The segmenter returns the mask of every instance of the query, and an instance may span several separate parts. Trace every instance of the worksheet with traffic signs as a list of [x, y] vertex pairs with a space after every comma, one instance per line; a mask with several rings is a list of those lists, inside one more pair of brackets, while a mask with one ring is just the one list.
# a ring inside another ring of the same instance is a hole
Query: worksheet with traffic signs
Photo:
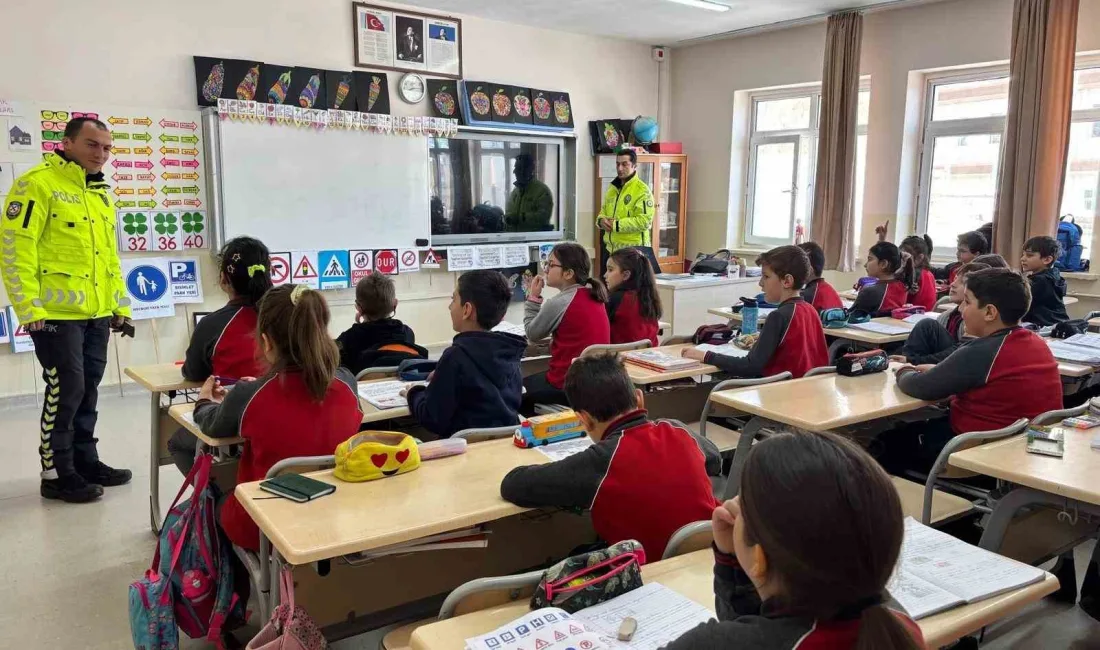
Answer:
[[31, 127], [30, 146], [0, 157], [25, 166], [41, 163], [44, 155], [60, 149], [66, 124], [73, 118], [92, 117], [106, 123], [112, 132], [113, 151], [103, 172], [117, 210], [118, 245], [121, 252], [152, 252], [169, 253], [180, 250], [209, 248], [211, 226], [208, 214], [200, 111], [196, 110], [175, 110], [105, 105], [83, 102], [43, 102], [17, 101], [23, 122]]

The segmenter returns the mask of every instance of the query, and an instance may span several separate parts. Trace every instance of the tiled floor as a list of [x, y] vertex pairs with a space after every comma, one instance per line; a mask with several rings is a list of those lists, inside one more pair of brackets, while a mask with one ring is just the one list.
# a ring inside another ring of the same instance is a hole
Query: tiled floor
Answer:
[[[148, 427], [146, 395], [136, 392], [123, 398], [110, 389], [103, 391], [98, 429], [101, 453], [105, 462], [134, 469], [134, 481], [128, 486], [110, 489], [101, 501], [86, 505], [70, 505], [44, 501], [38, 496], [37, 429], [38, 412], [32, 402], [19, 405], [0, 403], [0, 648], [80, 648], [88, 650], [116, 650], [131, 647], [127, 614], [127, 586], [148, 567], [154, 543], [148, 527]], [[1043, 602], [1028, 609], [1023, 615], [989, 628], [982, 648], [1100, 650], [1100, 625], [1074, 607]], [[163, 467], [161, 507], [165, 508], [181, 481], [173, 467]], [[377, 649], [378, 633], [334, 643], [334, 650]], [[1083, 567], [1092, 545], [1078, 549], [1078, 567]], [[183, 639], [183, 649], [205, 648], [205, 644]]]

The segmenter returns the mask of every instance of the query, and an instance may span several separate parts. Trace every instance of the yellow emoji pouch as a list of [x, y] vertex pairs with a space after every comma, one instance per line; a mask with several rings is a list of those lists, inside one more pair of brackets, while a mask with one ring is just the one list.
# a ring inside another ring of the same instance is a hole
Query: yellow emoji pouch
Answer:
[[361, 482], [379, 479], [413, 471], [419, 467], [421, 461], [417, 444], [414, 438], [406, 434], [394, 432], [375, 431], [359, 433], [339, 445], [335, 452], [335, 468], [334, 475], [341, 480], [351, 482]]

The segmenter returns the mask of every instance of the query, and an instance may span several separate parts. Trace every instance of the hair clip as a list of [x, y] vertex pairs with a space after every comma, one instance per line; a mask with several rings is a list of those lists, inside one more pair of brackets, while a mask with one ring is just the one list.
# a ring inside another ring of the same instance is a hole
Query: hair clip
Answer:
[[235, 262], [239, 262], [241, 259], [241, 254], [239, 253], [235, 253], [232, 257], [232, 261]]
[[299, 284], [294, 286], [293, 291], [292, 289], [290, 297], [292, 305], [296, 306], [300, 300], [301, 296], [309, 290], [308, 286], [303, 284]]
[[234, 264], [229, 264], [226, 266], [226, 270], [229, 275], [233, 275], [235, 273], [235, 269], [233, 265]]
[[250, 278], [254, 276], [256, 272], [264, 272], [267, 268], [262, 264], [258, 264], [256, 265], [252, 265], [247, 268], [247, 273]]

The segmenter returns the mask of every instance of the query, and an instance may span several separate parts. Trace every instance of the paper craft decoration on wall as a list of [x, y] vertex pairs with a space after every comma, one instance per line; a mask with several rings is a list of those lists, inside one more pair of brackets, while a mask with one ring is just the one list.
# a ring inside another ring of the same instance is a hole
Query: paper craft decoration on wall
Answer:
[[573, 128], [574, 124], [572, 114], [572, 109], [569, 94], [562, 92], [552, 93], [552, 98], [554, 126], [565, 128]]
[[357, 110], [357, 100], [355, 90], [355, 79], [353, 73], [349, 71], [326, 71], [325, 76], [326, 100], [328, 109], [336, 110], [353, 111]]
[[357, 96], [358, 111], [365, 113], [390, 114], [390, 102], [387, 73], [381, 72], [354, 72], [354, 86]]
[[555, 126], [553, 115], [552, 93], [548, 91], [533, 89], [531, 91], [532, 104], [534, 116], [533, 120], [535, 125], [542, 126]]
[[296, 102], [288, 101], [295, 68], [292, 66], [288, 66], [266, 63], [261, 67], [260, 86], [257, 93], [257, 101], [265, 102], [273, 104], [286, 104], [297, 105]]
[[491, 99], [492, 107], [492, 119], [494, 122], [513, 123], [512, 97], [512, 87], [499, 84], [494, 85]]
[[225, 59], [195, 56], [193, 58], [197, 92], [197, 104], [201, 106], [213, 106], [217, 104], [217, 100], [222, 97], [223, 90], [225, 86]]
[[293, 77], [289, 87], [286, 103], [306, 109], [327, 109], [327, 98], [325, 94], [324, 83], [325, 72], [320, 69], [296, 66], [293, 71]]
[[355, 43], [355, 63], [356, 67], [405, 71], [417, 71], [432, 75], [457, 79], [462, 77], [462, 23], [460, 19], [357, 3], [353, 3], [353, 28]]
[[458, 91], [457, 82], [447, 80], [427, 79], [427, 89], [428, 97], [431, 101], [433, 115], [437, 117], [458, 118]]
[[465, 123], [492, 121], [492, 101], [491, 97], [492, 89], [490, 83], [475, 81], [464, 81], [463, 83], [466, 101], [470, 109], [469, 113], [465, 116]]
[[518, 124], [533, 124], [533, 111], [531, 101], [531, 94], [530, 89], [517, 87], [512, 87], [512, 98], [514, 122]]
[[225, 64], [225, 82], [222, 95], [223, 98], [245, 101], [255, 101], [259, 93], [260, 81], [262, 74], [262, 63], [257, 61], [227, 60]]

